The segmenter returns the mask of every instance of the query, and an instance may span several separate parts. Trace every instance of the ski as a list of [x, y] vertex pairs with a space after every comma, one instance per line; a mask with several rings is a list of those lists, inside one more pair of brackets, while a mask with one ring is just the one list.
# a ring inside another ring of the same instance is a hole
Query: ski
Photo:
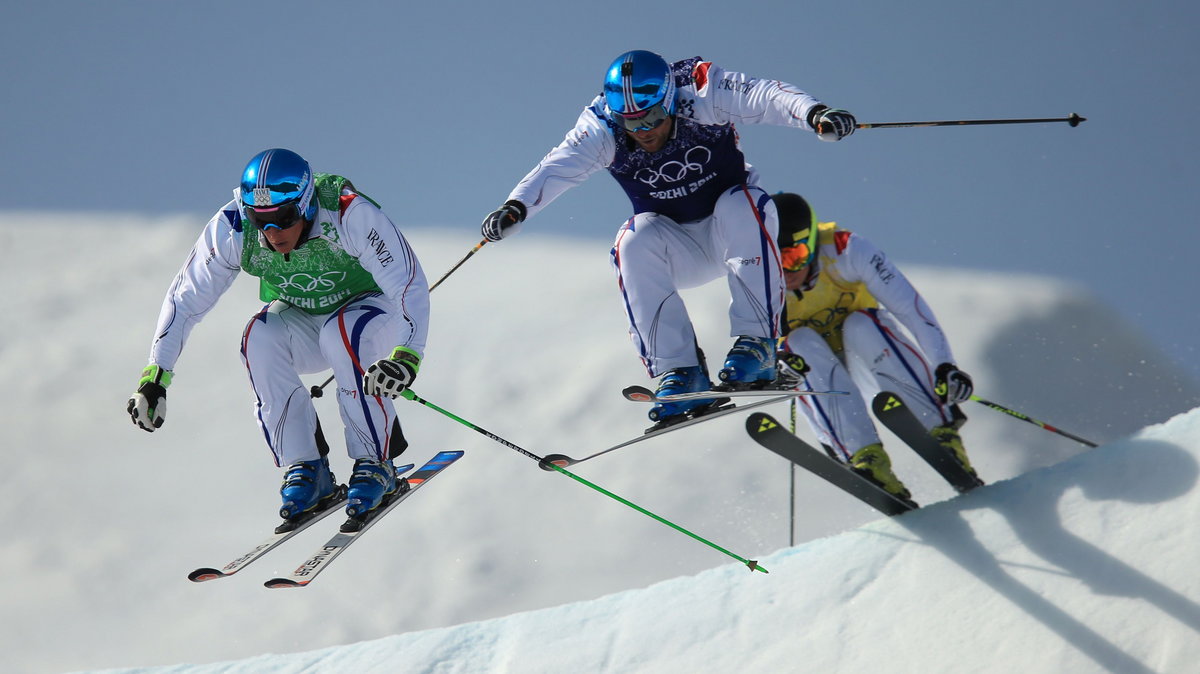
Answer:
[[[727, 403], [714, 409], [710, 408], [703, 413], [663, 427], [651, 427], [641, 435], [576, 460], [563, 454], [547, 454], [542, 461], [564, 468], [592, 459], [616, 450], [678, 430], [716, 419], [736, 412], [740, 412], [775, 403], [789, 400], [794, 396], [786, 395], [777, 396], [747, 404], [736, 405]], [[541, 465], [544, 470], [553, 471], [553, 466]]]
[[400, 479], [396, 492], [379, 507], [362, 517], [349, 517], [338, 532], [287, 576], [274, 578], [266, 581], [265, 586], [271, 589], [301, 587], [306, 586], [335, 559], [360, 537], [376, 522], [423, 485], [465, 454], [461, 451], [444, 451], [438, 453], [419, 469], [408, 477]]
[[676, 394], [659, 397], [649, 388], [637, 385], [624, 388], [622, 394], [627, 400], [638, 402], [675, 402], [711, 398], [715, 399], [739, 397], [772, 397], [785, 396], [792, 397], [814, 395], [849, 395], [844, 391], [804, 391], [791, 388], [771, 388], [740, 390], [714, 390]]
[[963, 493], [983, 485], [983, 481], [966, 470], [958, 461], [951, 452], [941, 446], [929, 433], [907, 405], [895, 393], [884, 391], [876, 395], [872, 403], [872, 408], [875, 415], [887, 428], [910, 447], [948, 482], [958, 492]]
[[[273, 533], [256, 546], [219, 569], [211, 567], [201, 567], [191, 572], [187, 577], [194, 582], [203, 582], [231, 576], [288, 540], [337, 510], [345, 503], [347, 491], [346, 485], [339, 485], [332, 497], [324, 502], [320, 507], [300, 517], [286, 520], [277, 527]], [[398, 476], [412, 469], [414, 465], [408, 464], [396, 468]]]
[[346, 487], [340, 484], [333, 497], [322, 506], [299, 517], [284, 522], [277, 527], [273, 533], [256, 546], [219, 569], [211, 567], [200, 567], [190, 573], [187, 578], [194, 582], [203, 582], [231, 576], [293, 537], [341, 507], [346, 497]]
[[858, 475], [846, 465], [832, 458], [791, 433], [770, 415], [757, 412], [747, 418], [746, 429], [750, 436], [762, 446], [823, 479], [880, 512], [891, 517], [918, 508], [917, 503], [896, 497], [872, 482]]

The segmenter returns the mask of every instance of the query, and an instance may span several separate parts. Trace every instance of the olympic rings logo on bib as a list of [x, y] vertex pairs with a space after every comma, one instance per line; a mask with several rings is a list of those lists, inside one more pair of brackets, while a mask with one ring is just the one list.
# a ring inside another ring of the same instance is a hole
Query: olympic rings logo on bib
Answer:
[[670, 183], [676, 183], [684, 180], [693, 175], [703, 173], [706, 165], [711, 159], [712, 151], [703, 146], [694, 146], [684, 154], [684, 161], [669, 161], [656, 168], [650, 167], [640, 169], [635, 175], [635, 179], [652, 187], [658, 186], [659, 182]]
[[317, 276], [306, 273], [298, 273], [288, 276], [281, 276], [278, 285], [281, 290], [290, 290], [301, 293], [326, 292], [333, 290], [336, 285], [346, 279], [346, 272], [340, 271], [330, 271]]

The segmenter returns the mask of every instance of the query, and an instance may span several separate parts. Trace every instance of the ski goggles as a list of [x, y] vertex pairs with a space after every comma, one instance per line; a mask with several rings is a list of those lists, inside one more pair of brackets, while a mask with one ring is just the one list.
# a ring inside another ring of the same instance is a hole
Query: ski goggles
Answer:
[[249, 206], [244, 206], [243, 211], [248, 220], [259, 230], [264, 230], [272, 227], [282, 230], [288, 229], [300, 223], [302, 219], [297, 203], [293, 202], [274, 207], [263, 207], [257, 208]]
[[812, 250], [806, 242], [801, 242], [796, 245], [781, 249], [781, 260], [782, 268], [788, 272], [797, 272], [801, 271], [810, 263], [812, 256]]
[[655, 129], [668, 119], [670, 115], [663, 104], [659, 103], [643, 111], [629, 114], [613, 113], [614, 120], [620, 123], [627, 132], [637, 132]]

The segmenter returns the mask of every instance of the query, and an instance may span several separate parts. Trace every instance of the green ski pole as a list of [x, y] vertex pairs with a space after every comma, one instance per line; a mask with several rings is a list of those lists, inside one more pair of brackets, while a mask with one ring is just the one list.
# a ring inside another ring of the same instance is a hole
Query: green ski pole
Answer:
[[753, 571], [770, 572], [755, 561], [740, 556], [617, 495], [555, 464], [548, 462], [543, 458], [516, 445], [418, 396], [410, 389], [405, 389], [399, 395], [408, 400], [419, 403], [485, 436], [538, 462], [544, 470], [554, 470], [617, 501], [718, 551], [741, 562]]

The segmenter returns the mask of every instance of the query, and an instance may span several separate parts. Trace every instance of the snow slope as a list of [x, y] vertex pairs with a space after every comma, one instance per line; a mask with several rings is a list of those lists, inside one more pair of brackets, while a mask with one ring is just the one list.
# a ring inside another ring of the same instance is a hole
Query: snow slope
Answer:
[[588, 601], [448, 628], [410, 633], [347, 646], [289, 655], [265, 655], [234, 663], [128, 670], [141, 673], [202, 674], [340, 672], [783, 672], [1060, 673], [1117, 672], [1122, 674], [1194, 672], [1200, 655], [1200, 580], [1194, 572], [1196, 545], [1180, 534], [1179, 524], [1200, 516], [1197, 453], [1200, 449], [1200, 409], [1079, 457], [892, 520], [882, 519], [842, 534], [782, 550], [760, 561], [772, 572], [767, 577], [733, 564]]
[[[414, 462], [444, 448], [464, 448], [467, 458], [402, 506], [311, 587], [292, 592], [266, 591], [260, 581], [293, 568], [328, 531], [307, 532], [233, 579], [197, 585], [184, 578], [196, 566], [221, 564], [264, 535], [274, 522], [279, 475], [254, 426], [236, 343], [243, 324], [258, 306], [252, 280], [242, 278], [194, 334], [171, 387], [167, 424], [153, 435], [132, 428], [123, 407], [144, 361], [162, 293], [202, 225], [193, 218], [0, 214], [0, 276], [6, 283], [0, 332], [0, 372], [7, 383], [5, 437], [7, 465], [0, 482], [8, 497], [0, 562], [1, 646], [13, 671], [41, 672], [218, 661], [350, 644], [405, 633], [421, 641], [466, 638], [472, 653], [497, 639], [499, 658], [520, 638], [511, 625], [566, 618], [521, 612], [550, 607], [581, 617], [596, 609], [571, 603], [603, 597], [590, 633], [611, 622], [603, 606], [640, 601], [629, 588], [674, 586], [745, 574], [736, 587], [678, 597], [672, 602], [689, 615], [718, 608], [733, 625], [751, 620], [735, 609], [742, 597], [764, 596], [796, 631], [860, 643], [871, 640], [869, 603], [838, 586], [876, 587], [868, 579], [927, 548], [943, 549], [943, 522], [898, 534], [941, 511], [998, 525], [967, 540], [1013, 537], [1005, 507], [1051, 528], [1044, 541], [1071, 522], [1046, 518], [1022, 493], [1011, 503], [991, 491], [890, 523], [805, 475], [797, 476], [795, 541], [850, 531], [843, 536], [771, 554], [789, 545], [789, 466], [745, 439], [739, 417], [684, 431], [578, 466], [578, 474], [773, 570], [770, 577], [725, 567], [726, 557], [568, 479], [538, 470], [527, 458], [419, 406], [399, 403]], [[622, 385], [647, 382], [627, 340], [603, 242], [557, 238], [535, 230], [483, 249], [436, 291], [429, 351], [416, 387], [418, 394], [533, 452], [583, 455], [641, 432], [644, 410], [620, 398]], [[979, 275], [968, 271], [908, 269], [945, 323], [963, 367], [975, 376], [979, 393], [1097, 441], [1113, 440], [1197, 406], [1198, 390], [1085, 291], [1045, 278]], [[983, 476], [994, 483], [1079, 453], [1076, 444], [976, 405], [963, 435]], [[688, 295], [703, 345], [714, 359], [728, 348], [720, 283]], [[409, 233], [431, 280], [440, 276], [476, 242], [414, 226]], [[683, 634], [637, 642], [642, 626], [612, 626], [610, 657], [668, 642], [691, 654], [707, 628], [683, 626]], [[923, 503], [936, 503], [952, 492], [905, 450], [897, 450], [897, 470]], [[1042, 571], [1041, 554], [1014, 551], [984, 584], [1026, 566], [1057, 584], [1087, 571]], [[947, 609], [975, 630], [992, 627], [964, 618], [947, 596], [929, 607], [914, 599], [906, 608], [915, 623]], [[338, 454], [337, 413], [328, 397], [317, 402], [335, 449], [333, 470], [345, 473], [349, 462]], [[946, 580], [943, 563], [914, 562], [901, 582]], [[790, 569], [828, 546], [839, 551], [816, 568]], [[834, 611], [817, 591], [832, 593], [839, 620], [817, 620], [818, 611]], [[1158, 578], [1140, 557], [1122, 558], [1131, 568]], [[985, 563], [989, 555], [969, 547], [958, 556]], [[1109, 519], [1095, 513], [1078, 524], [1095, 528]], [[508, 615], [494, 632], [476, 622]], [[416, 632], [465, 623], [464, 632]], [[790, 574], [808, 579], [801, 587], [780, 584]], [[403, 656], [419, 670], [437, 663]], [[1135, 466], [1119, 465], [1122, 483]]]

